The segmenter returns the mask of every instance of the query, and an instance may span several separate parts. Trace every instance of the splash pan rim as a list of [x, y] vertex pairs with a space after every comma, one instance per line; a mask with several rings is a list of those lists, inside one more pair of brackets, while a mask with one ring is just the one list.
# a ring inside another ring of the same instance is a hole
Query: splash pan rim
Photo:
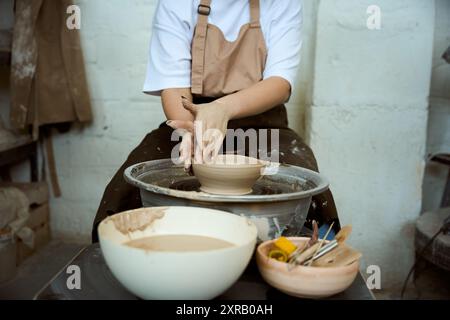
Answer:
[[177, 190], [155, 184], [148, 183], [138, 179], [143, 176], [148, 172], [152, 170], [165, 170], [173, 168], [175, 170], [183, 170], [182, 165], [174, 165], [171, 159], [161, 159], [159, 160], [154, 160], [137, 163], [126, 168], [123, 175], [125, 180], [130, 184], [142, 190], [162, 195], [169, 196], [197, 201], [246, 203], [253, 202], [273, 202], [304, 199], [321, 193], [327, 190], [329, 186], [328, 180], [321, 174], [305, 168], [286, 164], [280, 164], [278, 173], [275, 175], [283, 175], [295, 180], [311, 181], [314, 185], [311, 189], [278, 194], [260, 195], [251, 194], [245, 195], [224, 195], [210, 194], [202, 192]]

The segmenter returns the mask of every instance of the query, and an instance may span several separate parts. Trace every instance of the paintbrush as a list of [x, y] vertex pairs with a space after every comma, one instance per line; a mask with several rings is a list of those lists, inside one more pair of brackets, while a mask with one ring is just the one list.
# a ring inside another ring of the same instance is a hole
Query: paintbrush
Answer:
[[338, 233], [336, 234], [335, 239], [328, 243], [318, 250], [317, 254], [313, 257], [304, 262], [309, 265], [309, 264], [330, 252], [334, 249], [338, 247], [338, 245], [342, 245], [349, 236], [352, 230], [352, 226], [351, 225], [347, 225], [347, 226], [342, 227]]
[[347, 238], [348, 238], [352, 231], [352, 227], [351, 225], [347, 225], [347, 226], [342, 227], [338, 233], [336, 234], [335, 239], [340, 244], [344, 243]]
[[319, 242], [317, 242], [311, 246], [302, 251], [293, 254], [288, 262], [290, 268], [293, 264], [297, 265], [302, 264], [316, 254], [317, 252], [321, 247], [329, 233], [334, 223], [333, 222], [325, 235], [325, 237]]
[[319, 245], [314, 253], [311, 258], [307, 265], [310, 266], [311, 266], [312, 262], [325, 241], [328, 236], [328, 235], [332, 229], [334, 222], [332, 222], [330, 226], [322, 240], [320, 241]]
[[362, 255], [360, 252], [347, 246], [343, 244], [331, 252], [314, 261], [314, 266], [321, 267], [336, 267], [348, 265], [354, 262], [359, 259]]

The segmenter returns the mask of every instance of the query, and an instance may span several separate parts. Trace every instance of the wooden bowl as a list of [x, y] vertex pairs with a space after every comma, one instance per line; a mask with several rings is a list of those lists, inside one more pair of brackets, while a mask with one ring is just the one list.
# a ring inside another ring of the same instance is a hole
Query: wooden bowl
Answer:
[[[322, 298], [334, 295], [345, 290], [352, 284], [356, 277], [359, 270], [359, 260], [347, 266], [331, 267], [298, 266], [288, 269], [288, 264], [268, 257], [268, 253], [272, 246], [274, 240], [262, 242], [257, 248], [256, 255], [257, 264], [260, 272], [265, 281], [272, 286], [285, 293], [292, 296], [306, 298]], [[299, 245], [309, 240], [309, 238], [301, 237], [290, 237], [288, 239]]]
[[193, 171], [201, 185], [200, 190], [212, 194], [235, 195], [240, 195], [247, 194], [252, 192], [252, 187], [257, 180], [261, 177], [261, 171], [265, 164], [264, 162], [254, 158], [231, 154], [225, 155], [218, 155], [213, 163], [192, 163]]

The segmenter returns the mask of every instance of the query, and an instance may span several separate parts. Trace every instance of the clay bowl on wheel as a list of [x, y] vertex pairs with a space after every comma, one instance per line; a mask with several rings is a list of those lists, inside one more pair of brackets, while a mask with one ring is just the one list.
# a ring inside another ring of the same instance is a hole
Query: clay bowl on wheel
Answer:
[[[181, 207], [154, 207], [131, 210], [116, 214], [107, 218], [100, 223], [98, 230], [101, 249], [108, 267], [123, 286], [136, 295], [145, 299], [212, 299], [225, 291], [238, 279], [245, 269], [254, 251], [257, 233], [256, 226], [246, 218], [226, 212], [204, 208]], [[227, 246], [211, 248], [210, 240], [225, 242]], [[196, 249], [192, 249], [192, 240], [187, 241], [185, 236], [197, 238]], [[148, 239], [156, 239], [166, 246], [164, 250], [160, 247], [155, 247], [155, 243]], [[186, 248], [189, 241], [191, 248]], [[179, 239], [173, 242], [174, 237]], [[178, 240], [183, 236], [183, 241]]]
[[234, 195], [240, 195], [247, 194], [252, 192], [252, 187], [261, 176], [261, 172], [266, 164], [262, 161], [254, 158], [231, 154], [218, 155], [214, 161], [210, 163], [193, 163], [192, 167], [194, 173], [201, 185], [200, 190], [211, 194]]
[[[257, 249], [256, 254], [256, 259], [259, 270], [262, 276], [267, 283], [288, 295], [305, 298], [322, 298], [334, 295], [345, 290], [352, 284], [356, 277], [359, 269], [359, 260], [348, 265], [335, 267], [296, 266], [288, 269], [288, 264], [268, 257], [268, 254], [273, 244], [277, 240], [270, 240], [260, 244]], [[289, 240], [299, 245], [309, 240], [309, 238], [301, 237], [290, 237]]]

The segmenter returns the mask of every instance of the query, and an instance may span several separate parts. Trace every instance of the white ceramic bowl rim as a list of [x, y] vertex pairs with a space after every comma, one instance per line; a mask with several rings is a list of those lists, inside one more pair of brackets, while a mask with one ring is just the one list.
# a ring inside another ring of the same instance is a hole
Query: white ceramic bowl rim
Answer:
[[[116, 214], [118, 219], [107, 218], [99, 224], [99, 237], [101, 249], [106, 262], [112, 273], [124, 287], [139, 297], [146, 299], [211, 299], [226, 291], [239, 277], [245, 269], [254, 251], [257, 233], [256, 226], [245, 218], [231, 213], [207, 208], [174, 206], [164, 207], [141, 208]], [[151, 251], [122, 245], [130, 240], [160, 234], [184, 234], [182, 233], [209, 236], [235, 243], [229, 250], [207, 250], [194, 252], [160, 251]], [[133, 212], [140, 212], [140, 215], [133, 216]], [[123, 217], [117, 215], [129, 213]], [[158, 211], [151, 212], [156, 209], [165, 209]]]
[[[205, 253], [205, 251], [209, 252], [216, 251], [227, 251], [232, 250], [238, 247], [246, 246], [255, 240], [257, 236], [257, 228], [252, 221], [245, 217], [240, 216], [224, 211], [213, 209], [198, 207], [187, 207], [188, 208], [195, 208], [201, 211], [207, 211], [213, 214], [229, 215], [230, 218], [235, 219], [244, 219], [249, 226], [252, 233], [248, 235], [248, 240], [237, 243], [229, 240], [234, 246], [224, 248], [199, 251], [189, 251], [185, 250], [181, 251], [152, 251], [152, 254], [196, 254], [201, 255]], [[167, 210], [172, 209], [178, 209], [182, 210], [185, 207], [179, 206], [164, 206], [160, 207], [150, 207], [133, 209], [117, 213], [102, 220], [98, 227], [98, 233], [100, 237], [115, 244], [131, 250], [135, 250], [142, 251], [143, 249], [133, 247], [126, 245], [124, 241], [120, 241], [115, 237], [110, 234], [106, 234], [101, 231], [106, 224], [113, 221], [113, 216], [120, 215], [136, 213], [140, 212], [144, 209], [154, 210], [161, 209]], [[179, 235], [181, 233], [174, 233], [166, 232], [152, 234], [155, 236], [168, 235], [175, 234]], [[183, 235], [199, 235], [199, 233], [186, 231]], [[134, 238], [139, 240], [139, 237]], [[117, 232], [121, 233], [118, 229]], [[136, 232], [133, 231], [129, 233]]]

